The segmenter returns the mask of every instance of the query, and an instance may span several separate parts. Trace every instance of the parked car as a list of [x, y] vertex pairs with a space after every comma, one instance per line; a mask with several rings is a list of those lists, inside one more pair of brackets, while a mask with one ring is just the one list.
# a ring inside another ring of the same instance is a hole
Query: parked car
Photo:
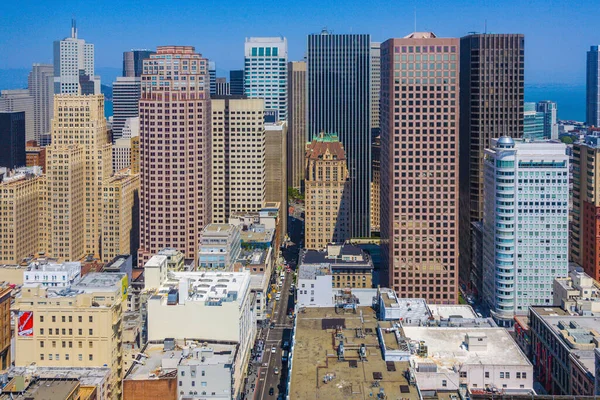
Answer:
[[281, 294], [279, 293], [277, 293], [275, 298], [277, 302], [278, 301], [279, 301], [281, 297]]
[[271, 353], [274, 354], [276, 353], [276, 348], [274, 345], [271, 349]]
[[269, 390], [269, 395], [272, 396], [274, 395], [274, 389], [272, 386]]
[[274, 369], [274, 374], [277, 375], [279, 374], [279, 369], [280, 368], [276, 367]]

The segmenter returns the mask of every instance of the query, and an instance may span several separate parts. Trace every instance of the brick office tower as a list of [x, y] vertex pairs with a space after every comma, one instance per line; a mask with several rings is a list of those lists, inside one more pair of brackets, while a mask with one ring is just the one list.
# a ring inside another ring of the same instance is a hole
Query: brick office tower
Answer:
[[210, 119], [208, 60], [199, 55], [192, 46], [162, 46], [157, 48], [157, 52], [144, 61], [140, 107], [140, 232], [139, 265], [143, 266], [150, 257], [165, 247], [172, 247], [184, 253], [186, 258], [196, 259], [201, 230], [210, 220], [210, 176], [211, 172]]
[[390, 39], [381, 45], [381, 166], [381, 199], [382, 285], [388, 284], [402, 297], [424, 298], [430, 303], [457, 303], [458, 281], [458, 149], [459, 39], [437, 37], [431, 32], [416, 32], [402, 39]]

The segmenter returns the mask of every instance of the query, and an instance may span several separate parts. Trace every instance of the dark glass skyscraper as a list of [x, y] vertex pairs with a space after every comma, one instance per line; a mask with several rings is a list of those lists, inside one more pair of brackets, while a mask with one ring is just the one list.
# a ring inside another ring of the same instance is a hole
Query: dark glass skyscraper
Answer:
[[483, 220], [483, 185], [484, 181], [483, 162], [485, 149], [490, 147], [491, 139], [503, 136], [518, 138], [523, 136], [524, 122], [524, 36], [520, 34], [471, 34], [460, 39], [460, 120], [459, 213], [460, 281], [475, 291], [480, 284], [480, 277], [473, 277], [471, 265], [471, 242], [470, 238], [471, 222]]
[[587, 68], [586, 91], [586, 125], [600, 127], [600, 46], [596, 45], [590, 47], [590, 51], [587, 52]]
[[230, 70], [230, 95], [244, 95], [244, 70]]
[[333, 133], [338, 135], [346, 152], [351, 185], [351, 198], [349, 202], [350, 230], [351, 237], [365, 237], [370, 235], [370, 192], [371, 170], [371, 78], [370, 70], [371, 62], [370, 51], [371, 43], [369, 34], [332, 34], [324, 30], [321, 34], [308, 35], [307, 71], [308, 109], [307, 131], [309, 140], [320, 132]]
[[0, 112], [0, 143], [2, 143], [0, 154], [0, 167], [6, 167], [10, 169], [17, 167], [21, 167], [26, 165], [25, 134], [25, 112]]
[[131, 50], [123, 53], [123, 77], [141, 77], [143, 70], [143, 60], [150, 58], [150, 54], [155, 54], [155, 52], [150, 50]]

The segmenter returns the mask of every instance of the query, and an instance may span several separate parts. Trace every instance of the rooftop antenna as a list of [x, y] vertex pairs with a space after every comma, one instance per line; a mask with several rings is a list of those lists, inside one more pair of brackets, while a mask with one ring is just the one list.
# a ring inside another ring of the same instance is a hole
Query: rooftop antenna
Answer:
[[414, 11], [414, 32], [417, 32], [417, 9], [415, 4]]
[[77, 38], [77, 35], [76, 20], [74, 15], [72, 18], [71, 36], [73, 38]]

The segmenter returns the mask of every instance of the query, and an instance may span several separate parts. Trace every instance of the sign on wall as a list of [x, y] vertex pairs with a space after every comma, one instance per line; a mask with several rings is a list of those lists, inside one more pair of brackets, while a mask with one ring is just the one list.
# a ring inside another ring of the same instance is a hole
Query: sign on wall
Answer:
[[22, 311], [18, 313], [18, 336], [29, 337], [33, 336], [33, 311]]

